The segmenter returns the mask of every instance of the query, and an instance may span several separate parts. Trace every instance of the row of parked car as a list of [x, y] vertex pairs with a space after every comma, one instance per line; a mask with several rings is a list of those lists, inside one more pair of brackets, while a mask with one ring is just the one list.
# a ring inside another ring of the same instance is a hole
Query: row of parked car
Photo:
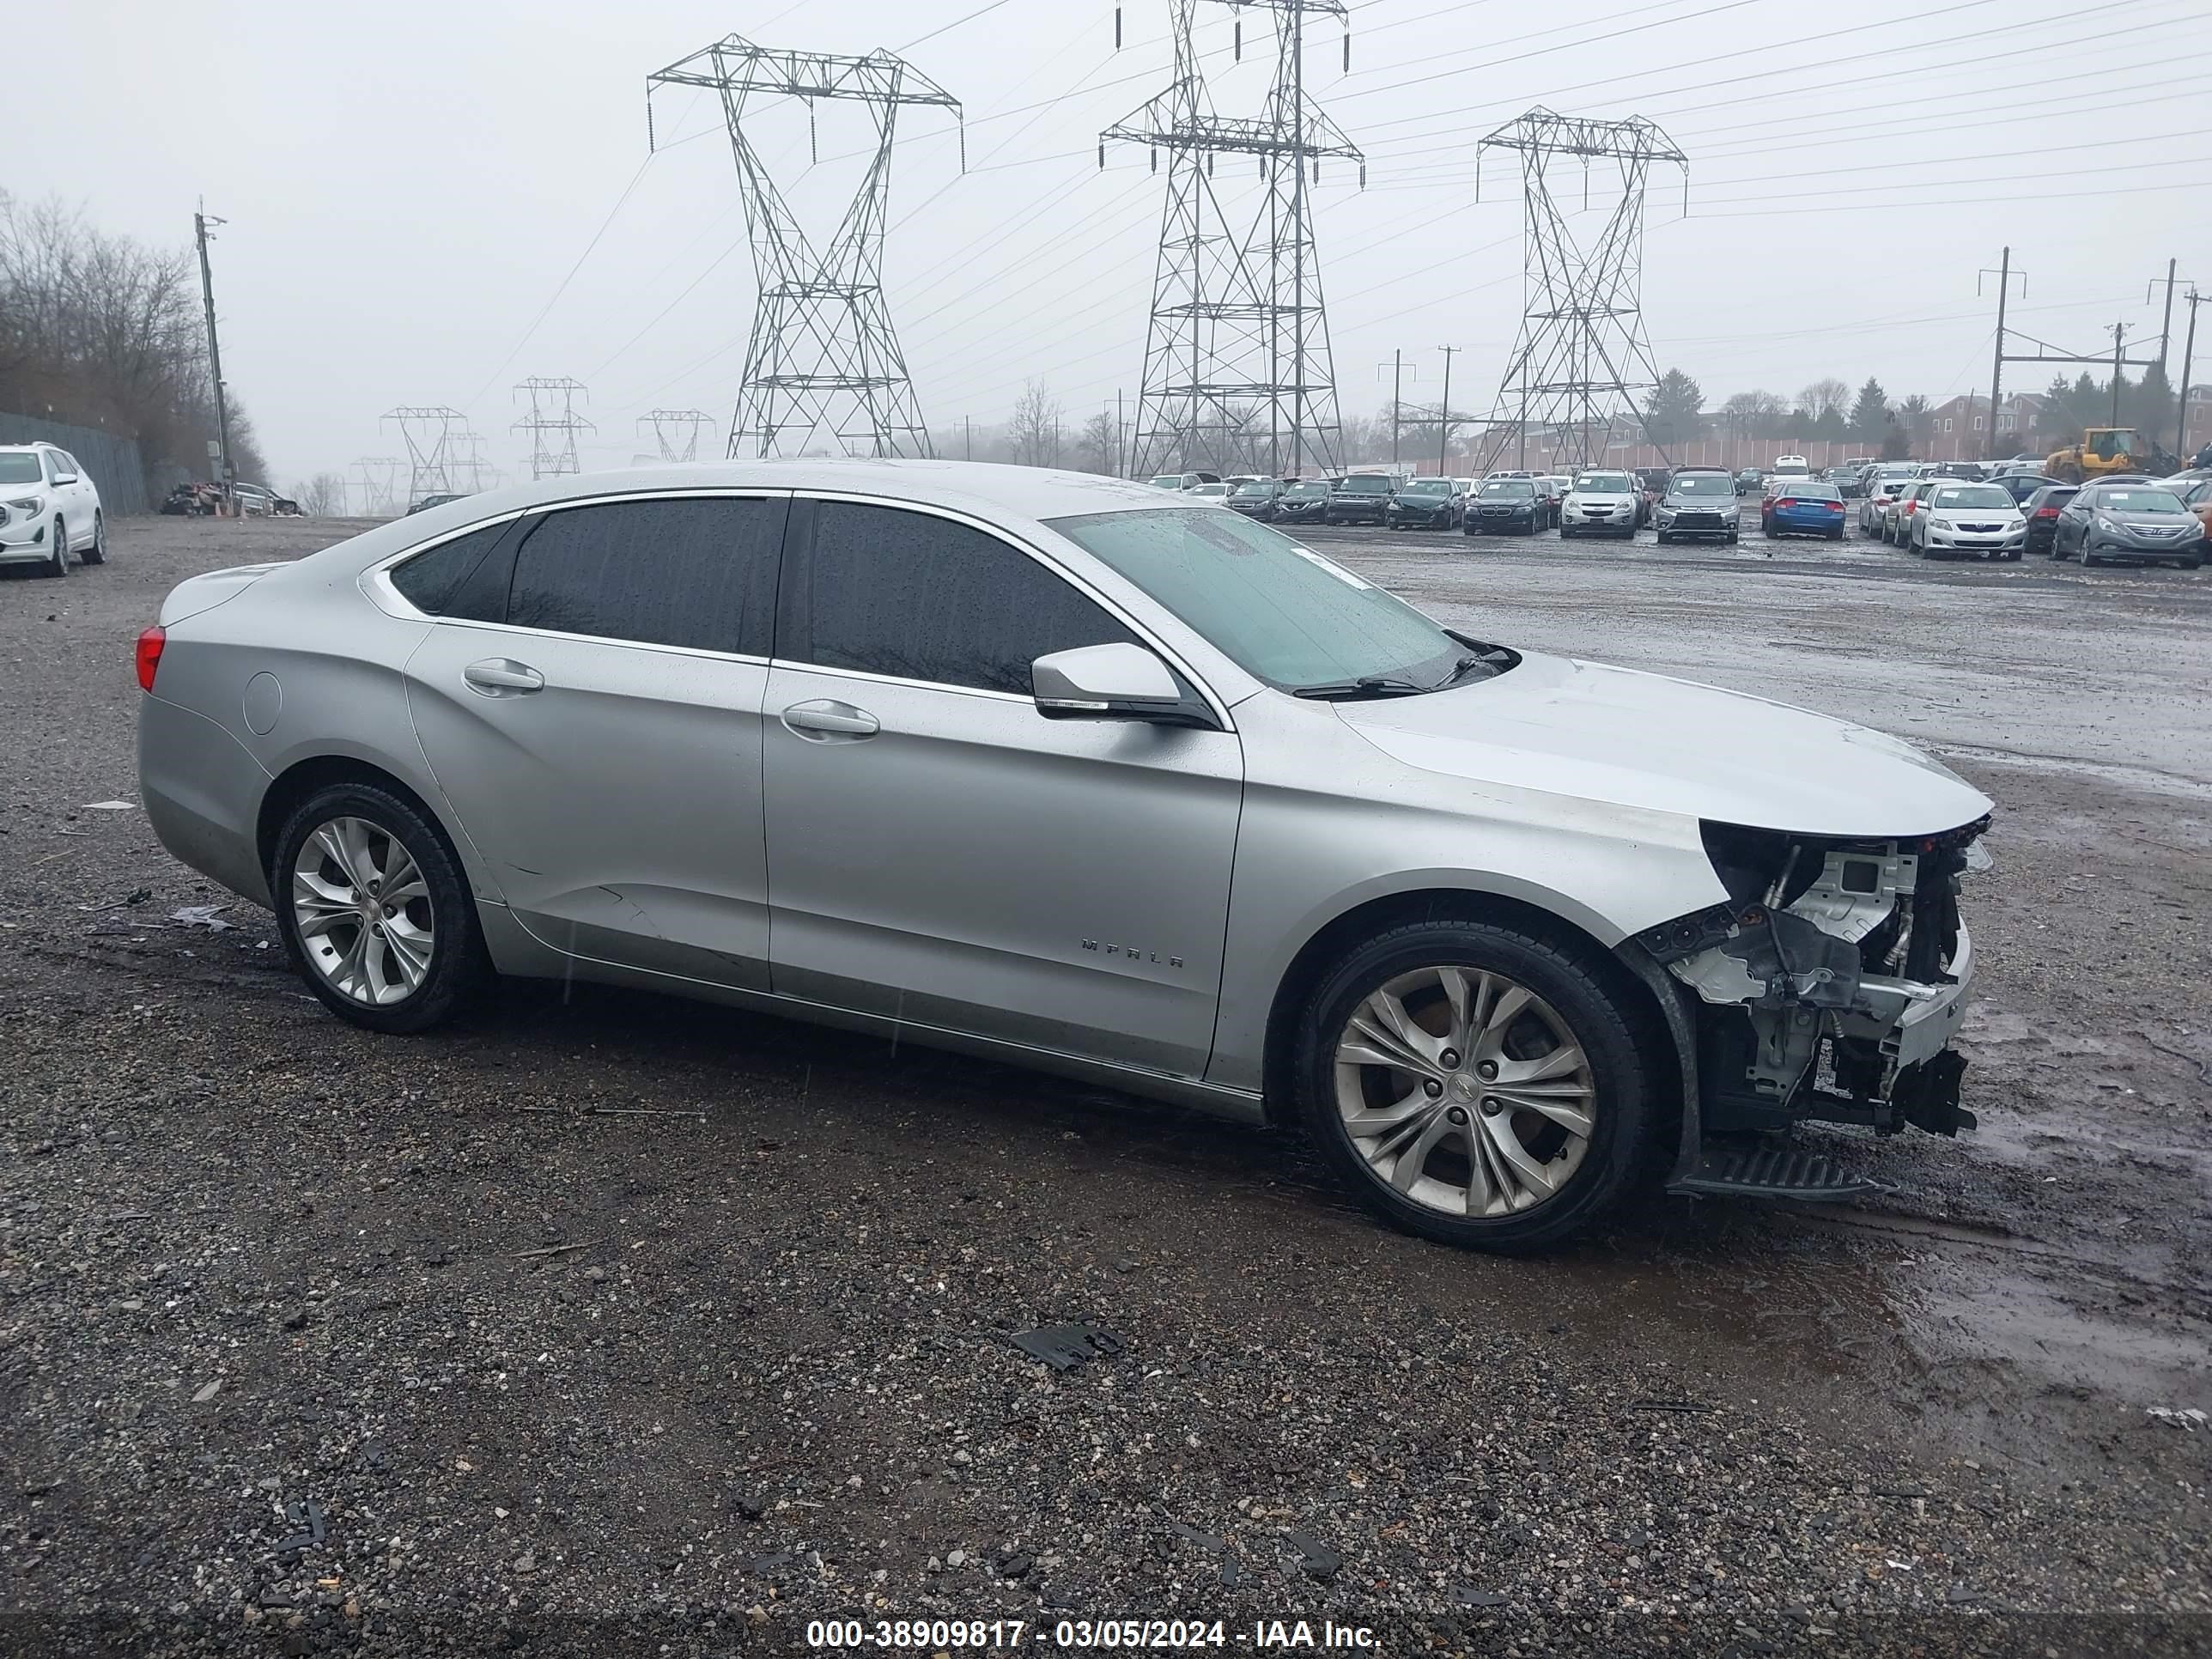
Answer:
[[2113, 474], [2081, 483], [2049, 477], [2026, 464], [1996, 464], [1981, 482], [1916, 469], [1907, 463], [1881, 463], [1865, 480], [1857, 515], [1862, 533], [1928, 556], [1966, 555], [2016, 560], [2033, 551], [2061, 559], [2079, 557], [2086, 566], [2109, 562], [2170, 562], [2194, 570], [2212, 556], [2212, 469], [2193, 469], [2162, 480], [2141, 474]]
[[[1535, 532], [1556, 526], [1564, 538], [1604, 535], [1627, 537], [1655, 520], [1671, 475], [1664, 471], [1609, 471], [1586, 472], [1577, 477], [1518, 470], [1492, 472], [1482, 479], [1440, 477], [1401, 477], [1386, 471], [1354, 471], [1328, 479], [1222, 478], [1205, 474], [1166, 475], [1150, 480], [1157, 487], [1216, 500], [1248, 516], [1271, 522], [1378, 526], [1395, 529], [1458, 529], [1465, 534]], [[1725, 487], [1728, 475], [1716, 471], [1712, 475]]]

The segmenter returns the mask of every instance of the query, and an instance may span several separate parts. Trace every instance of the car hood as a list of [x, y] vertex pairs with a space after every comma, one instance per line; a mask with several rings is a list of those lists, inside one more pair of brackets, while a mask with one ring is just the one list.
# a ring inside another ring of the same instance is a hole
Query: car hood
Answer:
[[1635, 493], [1620, 491], [1589, 491], [1577, 490], [1570, 492], [1569, 498], [1584, 505], [1598, 505], [1614, 506], [1632, 503], [1638, 498]]
[[2185, 526], [2194, 515], [2185, 512], [2181, 514], [2157, 513], [2123, 508], [2099, 507], [2094, 510], [2102, 516], [2122, 526], [2133, 528], [2180, 528]]
[[1405, 764], [1468, 780], [1759, 828], [1844, 838], [1892, 838], [1939, 832], [1974, 821], [1990, 811], [1990, 800], [1948, 769], [1902, 741], [1875, 730], [1758, 697], [1642, 672], [1529, 653], [1507, 673], [1442, 693], [1333, 705], [1344, 720], [1377, 747]]

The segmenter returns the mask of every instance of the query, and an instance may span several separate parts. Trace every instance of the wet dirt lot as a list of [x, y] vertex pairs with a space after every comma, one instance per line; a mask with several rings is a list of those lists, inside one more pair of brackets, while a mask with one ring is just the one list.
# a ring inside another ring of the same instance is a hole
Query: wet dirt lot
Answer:
[[[396, 1041], [340, 1026], [291, 981], [267, 921], [166, 858], [133, 801], [131, 637], [183, 575], [319, 546], [340, 527], [165, 520], [123, 526], [106, 568], [0, 583], [0, 1651], [74, 1651], [710, 1652], [801, 1648], [819, 1618], [1026, 1620], [1021, 1646], [1081, 1644], [1103, 1617], [1223, 1620], [1222, 1646], [1255, 1651], [1255, 1620], [1370, 1626], [1389, 1652], [2195, 1652], [2212, 1644], [2212, 1436], [2148, 1409], [2211, 1407], [2206, 1220], [2212, 1188], [2212, 573], [1935, 565], [1864, 542], [1682, 548], [1316, 532], [1316, 544], [1477, 635], [1677, 673], [1869, 720], [1929, 744], [1997, 799], [1994, 869], [1968, 892], [1984, 973], [1966, 1038], [1971, 1138], [1827, 1136], [1899, 1194], [1840, 1211], [1655, 1200], [1571, 1255], [1538, 1262], [1461, 1256], [1378, 1230], [1291, 1146], [1025, 1073], [637, 994], [515, 986], [460, 1031]], [[1085, 1320], [1116, 1342], [1066, 1372], [1030, 1360], [1008, 1335]], [[213, 903], [223, 932], [170, 920]]]

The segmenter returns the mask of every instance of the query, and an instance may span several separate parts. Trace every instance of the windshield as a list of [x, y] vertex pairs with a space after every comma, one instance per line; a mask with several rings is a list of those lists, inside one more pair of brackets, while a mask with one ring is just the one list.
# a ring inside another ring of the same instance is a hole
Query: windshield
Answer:
[[1196, 496], [1215, 498], [1226, 496], [1229, 493], [1228, 485], [1218, 483], [1201, 483], [1195, 486], [1188, 492]]
[[1387, 477], [1376, 475], [1351, 475], [1340, 480], [1338, 488], [1345, 494], [1386, 494], [1390, 492], [1391, 482]]
[[1480, 494], [1485, 498], [1497, 499], [1500, 498], [1525, 499], [1532, 498], [1535, 493], [1535, 486], [1530, 480], [1489, 480], [1483, 484]]
[[1399, 492], [1405, 495], [1439, 496], [1450, 495], [1452, 487], [1449, 480], [1417, 479], [1408, 482]]
[[1055, 519], [1048, 526], [1127, 579], [1251, 674], [1281, 689], [1335, 684], [1382, 675], [1427, 684], [1444, 678], [1468, 649], [1421, 612], [1269, 527], [1243, 517], [1202, 509], [1165, 507]]
[[1941, 489], [1936, 494], [1930, 506], [1938, 509], [2010, 509], [2016, 504], [2009, 492], [1997, 486], [1984, 484], [1972, 486]]
[[39, 459], [35, 453], [0, 453], [0, 484], [16, 485], [42, 482], [42, 473]]
[[1626, 494], [1633, 492], [1635, 486], [1626, 475], [1615, 473], [1594, 473], [1581, 476], [1576, 481], [1573, 488], [1581, 492]]
[[1303, 481], [1291, 485], [1285, 493], [1290, 497], [1301, 498], [1311, 498], [1326, 495], [1330, 489], [1324, 481]]
[[1676, 478], [1674, 482], [1669, 493], [1676, 496], [1691, 497], [1732, 497], [1734, 494], [1733, 482], [1724, 476], [1698, 475]]
[[1152, 487], [1179, 490], [1182, 488], [1183, 481], [1180, 475], [1152, 477], [1149, 482]]
[[1276, 493], [1277, 486], [1272, 483], [1264, 481], [1252, 481], [1239, 485], [1234, 493], [1237, 497], [1265, 497]]
[[2179, 498], [2170, 491], [2156, 489], [2108, 489], [2100, 493], [2095, 503], [2098, 507], [2130, 512], [2179, 514], [2186, 510]]

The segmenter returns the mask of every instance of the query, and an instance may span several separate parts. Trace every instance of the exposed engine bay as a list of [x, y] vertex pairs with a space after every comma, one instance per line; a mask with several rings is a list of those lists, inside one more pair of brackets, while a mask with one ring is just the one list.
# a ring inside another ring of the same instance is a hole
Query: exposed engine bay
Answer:
[[1965, 1060], [1948, 1046], [1963, 1012], [1974, 968], [1972, 940], [1959, 915], [1960, 876], [1990, 864], [1979, 842], [1988, 819], [1939, 834], [1892, 841], [1838, 841], [1711, 823], [1702, 825], [1706, 851], [1730, 901], [1643, 932], [1638, 942], [1698, 997], [1698, 1056], [1703, 1124], [1707, 1130], [1768, 1130], [1809, 1119], [1863, 1124], [1888, 1134], [1908, 1124], [1942, 1135], [1975, 1126], [1959, 1102]]

